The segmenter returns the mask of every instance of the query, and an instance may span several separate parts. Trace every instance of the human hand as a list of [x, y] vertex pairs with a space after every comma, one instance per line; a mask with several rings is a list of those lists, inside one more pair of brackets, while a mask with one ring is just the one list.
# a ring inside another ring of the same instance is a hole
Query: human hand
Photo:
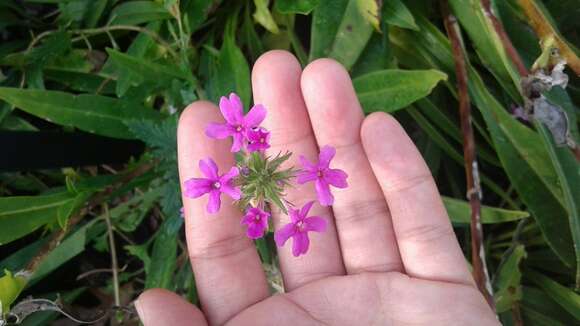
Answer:
[[[263, 55], [255, 64], [252, 75], [254, 102], [263, 104], [269, 111], [263, 126], [272, 132], [270, 154], [288, 150], [312, 158], [318, 153], [318, 145], [332, 145], [338, 150], [332, 164], [349, 174], [349, 188], [334, 191], [335, 203], [331, 208], [315, 205], [311, 214], [327, 217], [328, 227], [325, 233], [311, 233], [311, 247], [306, 255], [294, 257], [290, 246], [280, 247], [278, 252], [286, 293], [270, 296], [266, 279], [255, 247], [240, 224], [241, 212], [227, 200], [216, 215], [206, 213], [206, 200], [183, 198], [188, 248], [203, 312], [173, 293], [157, 289], [147, 291], [135, 302], [143, 325], [313, 325], [318, 324], [341, 325], [499, 325], [497, 319], [474, 284], [432, 177], [420, 154], [401, 126], [389, 114], [377, 113], [364, 117], [347, 72], [337, 63], [328, 59], [317, 60], [302, 70], [293, 55], [282, 51], [272, 51]], [[227, 142], [207, 139], [203, 133], [208, 123], [222, 119], [214, 104], [200, 101], [190, 105], [181, 116], [178, 131], [179, 165], [181, 180], [200, 175], [196, 163], [203, 158], [212, 156], [222, 171], [234, 164]], [[317, 195], [311, 183], [287, 189], [287, 199], [299, 206]], [[272, 216], [275, 229], [288, 223], [288, 217], [273, 211]], [[297, 155], [293, 155], [288, 164], [298, 166]]]

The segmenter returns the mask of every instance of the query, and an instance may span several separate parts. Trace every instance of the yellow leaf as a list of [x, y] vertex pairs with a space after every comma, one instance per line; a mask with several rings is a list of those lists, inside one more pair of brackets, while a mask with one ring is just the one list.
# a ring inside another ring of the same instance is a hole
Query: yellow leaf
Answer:
[[256, 11], [253, 15], [254, 19], [265, 28], [272, 33], [278, 34], [279, 30], [277, 25], [270, 12], [268, 6], [270, 0], [253, 0], [256, 7]]
[[362, 15], [365, 19], [367, 21], [380, 33], [380, 20], [379, 7], [378, 0], [357, 0], [359, 9]]
[[28, 278], [24, 274], [18, 273], [13, 276], [11, 272], [5, 269], [5, 275], [0, 278], [0, 311], [3, 315], [9, 312], [10, 305], [16, 300], [25, 286]]

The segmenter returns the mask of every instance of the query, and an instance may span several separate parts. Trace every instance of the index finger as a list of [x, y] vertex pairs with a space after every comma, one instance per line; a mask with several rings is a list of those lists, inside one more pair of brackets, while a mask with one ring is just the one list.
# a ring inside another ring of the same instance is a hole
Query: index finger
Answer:
[[[210, 324], [222, 324], [244, 309], [268, 296], [268, 289], [265, 277], [257, 251], [251, 240], [246, 235], [240, 223], [242, 213], [227, 196], [222, 195], [222, 208], [215, 214], [208, 214], [206, 207], [208, 196], [192, 199], [183, 195], [183, 199], [188, 250], [202, 307]], [[213, 103], [199, 101], [192, 104], [184, 111], [180, 119], [178, 129], [178, 152], [179, 172], [182, 186], [191, 177], [204, 177], [198, 166], [198, 162], [209, 157], [215, 161], [220, 175], [227, 172], [234, 164], [234, 158], [230, 151], [231, 142], [211, 139], [205, 136], [205, 129], [208, 123], [224, 121], [217, 108]]]

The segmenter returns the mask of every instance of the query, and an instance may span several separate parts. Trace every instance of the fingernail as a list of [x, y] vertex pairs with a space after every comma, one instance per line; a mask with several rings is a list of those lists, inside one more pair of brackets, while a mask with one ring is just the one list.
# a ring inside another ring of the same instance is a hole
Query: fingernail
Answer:
[[143, 307], [142, 307], [139, 299], [141, 298], [139, 297], [134, 301], [134, 305], [138, 315], [141, 321], [144, 325], [146, 325], [145, 318], [145, 313]]

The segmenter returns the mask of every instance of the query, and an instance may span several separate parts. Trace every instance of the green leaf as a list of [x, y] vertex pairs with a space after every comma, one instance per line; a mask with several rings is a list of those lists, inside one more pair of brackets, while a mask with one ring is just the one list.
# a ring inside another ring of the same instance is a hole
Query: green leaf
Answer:
[[402, 28], [413, 29], [411, 30], [419, 31], [419, 27], [417, 26], [414, 18], [412, 14], [409, 10], [401, 0], [388, 0], [383, 3], [382, 15], [384, 20], [388, 24], [398, 26]]
[[392, 112], [405, 107], [419, 99], [428, 95], [440, 80], [446, 80], [447, 76], [442, 72], [435, 70], [383, 70], [370, 73], [359, 77], [353, 80], [354, 87], [365, 112], [381, 111], [388, 112]]
[[573, 325], [578, 321], [549, 296], [544, 292], [539, 289], [527, 286], [522, 286], [522, 294], [521, 307], [524, 314], [524, 319], [525, 325], [541, 325], [545, 326], [566, 325]]
[[3, 315], [9, 312], [10, 306], [18, 297], [26, 285], [27, 281], [27, 277], [21, 274], [13, 275], [9, 270], [4, 270], [5, 275], [0, 278], [0, 320], [2, 320]]
[[469, 36], [478, 55], [484, 66], [490, 70], [496, 79], [514, 100], [519, 100], [520, 96], [518, 90], [520, 78], [518, 73], [507, 56], [506, 52], [500, 39], [496, 32], [490, 19], [485, 13], [480, 0], [450, 0], [449, 5], [462, 26], [466, 31]]
[[210, 65], [210, 76], [208, 93], [209, 97], [216, 104], [221, 96], [227, 96], [232, 92], [237, 93], [246, 107], [251, 103], [251, 93], [250, 68], [241, 50], [236, 45], [232, 37], [227, 37], [224, 41], [218, 57], [214, 63]]
[[110, 15], [110, 20], [109, 25], [136, 25], [157, 20], [162, 20], [171, 18], [171, 15], [162, 4], [152, 1], [131, 1], [122, 3], [114, 8]]
[[90, 222], [80, 227], [66, 238], [54, 249], [46, 256], [42, 262], [34, 272], [28, 285], [31, 286], [55, 270], [59, 267], [84, 251], [87, 240], [87, 231], [92, 225], [98, 221], [95, 219]]
[[180, 0], [181, 10], [182, 14], [187, 18], [189, 30], [191, 32], [195, 32], [206, 20], [210, 10], [215, 5], [216, 1], [214, 0]]
[[279, 12], [285, 14], [302, 14], [306, 15], [310, 13], [313, 9], [317, 7], [320, 1], [321, 0], [276, 0], [275, 5], [275, 9]]
[[171, 116], [159, 123], [148, 120], [138, 120], [128, 121], [127, 124], [131, 132], [139, 139], [146, 143], [150, 147], [154, 149], [154, 153], [157, 158], [164, 160], [175, 161], [177, 154], [177, 116]]
[[363, 51], [372, 34], [373, 27], [366, 17], [362, 10], [361, 3], [363, 4], [368, 1], [350, 0], [321, 0], [319, 6], [314, 10], [312, 27], [310, 61], [323, 57], [330, 57], [335, 59], [345, 66], [346, 69], [350, 69]]
[[254, 19], [261, 25], [265, 28], [272, 33], [277, 34], [279, 33], [279, 29], [277, 25], [268, 8], [269, 0], [253, 0], [256, 7], [256, 10], [253, 15]]
[[0, 246], [17, 239], [34, 231], [43, 226], [56, 221], [60, 209], [75, 201], [75, 196], [67, 192], [56, 193], [56, 194], [36, 196], [17, 196], [0, 198]]
[[[483, 205], [481, 209], [481, 219], [483, 224], [491, 224], [515, 221], [529, 217], [529, 213], [524, 211], [511, 210], [487, 206]], [[451, 221], [455, 223], [470, 223], [471, 219], [471, 210], [469, 202], [448, 197], [443, 196], [442, 199]]]
[[536, 123], [537, 128], [542, 138], [545, 147], [548, 153], [554, 168], [558, 176], [559, 184], [562, 189], [564, 195], [563, 197], [567, 212], [571, 232], [574, 243], [574, 247], [576, 254], [576, 288], [580, 288], [580, 207], [578, 206], [580, 203], [580, 166], [569, 149], [565, 147], [557, 147], [554, 143], [553, 138], [544, 126], [540, 125], [540, 123]]
[[165, 220], [158, 233], [154, 242], [151, 257], [150, 269], [147, 273], [147, 277], [145, 285], [145, 289], [156, 288], [161, 288], [172, 289], [172, 278], [176, 263], [177, 247], [178, 238], [176, 234], [179, 229], [171, 225], [184, 219], [179, 216], [172, 216]]
[[494, 277], [494, 287], [495, 289], [494, 298], [496, 305], [496, 309], [498, 313], [504, 312], [510, 310], [522, 297], [521, 281], [522, 273], [519, 266], [521, 262], [526, 256], [525, 247], [521, 244], [516, 246], [507, 254]]
[[43, 91], [12, 88], [0, 88], [0, 98], [29, 113], [61, 125], [75, 127], [88, 132], [111, 137], [130, 139], [134, 137], [125, 124], [126, 121], [133, 119], [157, 119], [160, 114], [130, 101], [95, 95], [75, 95], [58, 91]]
[[[117, 82], [116, 93], [118, 97], [122, 97], [133, 84], [138, 84], [150, 77], [149, 71], [145, 71], [145, 77], [143, 74], [144, 67], [139, 66], [135, 67], [134, 63], [140, 59], [145, 58], [147, 54], [156, 44], [154, 40], [148, 35], [144, 33], [139, 33], [127, 50], [126, 56], [130, 56], [127, 66], [123, 60], [124, 59], [128, 59], [117, 56], [117, 61], [112, 55], [110, 58], [112, 63], [117, 63], [115, 66], [116, 70], [114, 74], [117, 76]], [[147, 29], [154, 32], [158, 32], [161, 25], [159, 21], [149, 23], [146, 27]]]
[[175, 78], [186, 80], [190, 79], [190, 76], [173, 65], [164, 65], [152, 62], [142, 58], [136, 57], [108, 48], [107, 52], [114, 63], [118, 65], [119, 68], [125, 68], [131, 71], [131, 72], [145, 80], [167, 85]]
[[560, 304], [562, 308], [563, 308], [571, 314], [578, 320], [580, 320], [580, 295], [576, 293], [572, 290], [545, 276], [537, 272], [531, 270], [527, 270], [525, 275], [532, 281], [545, 291], [553, 300]]

